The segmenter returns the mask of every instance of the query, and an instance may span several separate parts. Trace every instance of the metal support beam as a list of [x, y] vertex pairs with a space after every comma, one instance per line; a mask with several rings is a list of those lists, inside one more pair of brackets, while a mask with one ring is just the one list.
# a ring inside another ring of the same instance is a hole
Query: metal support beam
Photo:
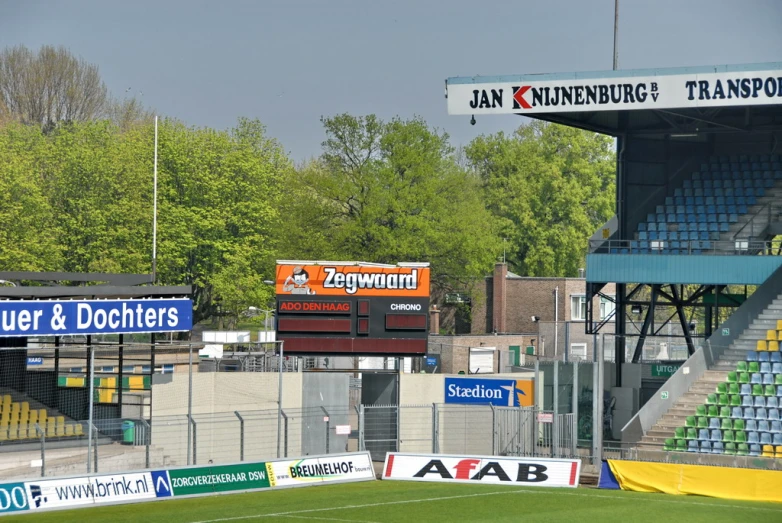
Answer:
[[[690, 333], [689, 324], [685, 316], [684, 309], [679, 301], [676, 306], [676, 310], [684, 335], [688, 350], [688, 354], [691, 355], [695, 352], [694, 344]], [[671, 289], [673, 296], [676, 300], [679, 300], [679, 292], [675, 285], [671, 285]]]
[[654, 329], [653, 320], [655, 313], [656, 298], [660, 285], [651, 285], [651, 294], [649, 304], [647, 308], [645, 317], [632, 359], [632, 363], [638, 363], [642, 354], [642, 349], [649, 331]]

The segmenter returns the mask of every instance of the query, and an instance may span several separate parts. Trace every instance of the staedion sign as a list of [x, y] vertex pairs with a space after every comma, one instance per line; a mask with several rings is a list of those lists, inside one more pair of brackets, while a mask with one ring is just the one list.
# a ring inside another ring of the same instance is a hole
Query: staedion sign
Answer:
[[448, 482], [485, 483], [520, 486], [568, 487], [573, 488], [578, 486], [581, 460], [534, 458], [511, 458], [484, 456], [466, 456], [388, 453], [384, 466], [383, 479], [403, 480], [429, 482]]
[[524, 76], [515, 82], [481, 83], [447, 83], [448, 114], [455, 115], [502, 114], [523, 114], [590, 111], [682, 108], [782, 104], [782, 70], [751, 71], [600, 78], [585, 78], [543, 81], [526, 81]]

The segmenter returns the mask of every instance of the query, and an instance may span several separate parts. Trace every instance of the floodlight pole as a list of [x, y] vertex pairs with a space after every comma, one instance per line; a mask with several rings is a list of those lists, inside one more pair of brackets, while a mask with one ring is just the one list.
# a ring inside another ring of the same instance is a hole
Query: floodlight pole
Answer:
[[153, 283], [156, 283], [156, 248], [157, 226], [157, 184], [158, 144], [158, 115], [155, 116], [154, 133], [154, 146], [153, 189], [153, 235], [152, 258], [152, 267]]
[[277, 424], [277, 458], [280, 458], [281, 442], [282, 407], [283, 377], [282, 379], [284, 348], [283, 350], [284, 341], [279, 341], [279, 354], [278, 377], [278, 401]]
[[619, 0], [615, 0], [615, 13], [614, 22], [613, 45], [613, 70], [618, 70], [618, 34], [619, 12]]

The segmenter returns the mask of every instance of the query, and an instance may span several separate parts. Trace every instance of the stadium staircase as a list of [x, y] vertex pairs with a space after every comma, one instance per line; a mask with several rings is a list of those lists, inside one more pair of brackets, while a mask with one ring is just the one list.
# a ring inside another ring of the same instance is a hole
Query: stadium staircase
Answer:
[[638, 450], [706, 452], [716, 454], [729, 454], [782, 457], [782, 427], [779, 414], [782, 403], [782, 353], [778, 350], [782, 337], [782, 293], [769, 304], [723, 353], [715, 365], [690, 387], [640, 440]]

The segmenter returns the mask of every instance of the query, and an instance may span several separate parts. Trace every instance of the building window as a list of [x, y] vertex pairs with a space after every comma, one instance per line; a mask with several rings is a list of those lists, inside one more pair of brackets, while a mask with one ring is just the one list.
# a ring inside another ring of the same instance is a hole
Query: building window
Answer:
[[603, 320], [609, 317], [614, 312], [615, 308], [615, 302], [605, 297], [601, 296], [600, 298], [599, 311], [599, 319]]
[[570, 361], [582, 361], [586, 360], [587, 356], [587, 343], [571, 343], [570, 348]]
[[571, 295], [571, 320], [578, 321], [586, 321], [586, 295]]

